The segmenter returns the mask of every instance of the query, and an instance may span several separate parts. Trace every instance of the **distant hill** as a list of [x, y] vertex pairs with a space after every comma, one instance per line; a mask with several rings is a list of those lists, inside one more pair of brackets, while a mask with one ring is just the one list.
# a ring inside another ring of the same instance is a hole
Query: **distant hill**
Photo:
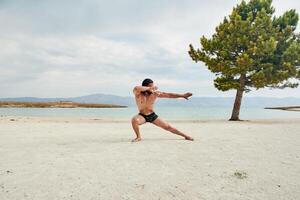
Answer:
[[78, 107], [83, 108], [122, 108], [127, 106], [123, 106], [108, 104], [98, 104], [92, 103], [94, 104], [86, 103], [81, 103], [69, 101], [48, 102], [30, 102], [12, 101], [0, 101], [0, 107], [23, 107], [42, 108], [74, 108]]
[[[44, 98], [30, 97], [8, 98], [0, 98], [0, 101], [11, 101], [34, 102], [48, 102], [67, 101], [71, 101], [81, 103], [89, 103], [108, 104], [112, 104], [128, 106], [134, 106], [135, 102], [133, 97], [123, 97], [115, 95], [99, 94], [94, 94], [90, 95], [84, 96], [65, 98]], [[187, 106], [192, 107], [196, 106], [201, 107], [232, 107], [234, 99], [233, 97], [193, 97], [189, 100], [179, 99], [159, 99], [156, 106]], [[291, 97], [283, 98], [259, 97], [244, 97], [242, 104], [243, 107], [261, 107], [284, 106], [300, 106], [300, 98], [295, 98]]]

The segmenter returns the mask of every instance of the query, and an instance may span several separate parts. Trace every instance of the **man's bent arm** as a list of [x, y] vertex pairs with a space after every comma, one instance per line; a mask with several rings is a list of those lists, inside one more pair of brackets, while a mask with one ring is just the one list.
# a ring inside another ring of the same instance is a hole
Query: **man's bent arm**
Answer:
[[156, 89], [152, 87], [142, 86], [135, 86], [133, 90], [134, 93], [139, 93], [145, 91], [150, 91]]

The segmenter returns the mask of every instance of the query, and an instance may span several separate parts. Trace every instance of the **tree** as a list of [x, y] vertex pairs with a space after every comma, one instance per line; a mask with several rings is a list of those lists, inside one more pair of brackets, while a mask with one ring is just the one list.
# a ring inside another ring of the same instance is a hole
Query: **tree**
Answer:
[[223, 22], [216, 27], [216, 31], [210, 40], [203, 36], [200, 38], [201, 49], [195, 49], [190, 43], [189, 56], [196, 62], [200, 61], [204, 62], [208, 69], [216, 75], [214, 82], [215, 87], [220, 91], [236, 90], [236, 96], [230, 120], [239, 120], [239, 115], [242, 98], [244, 92], [248, 92], [252, 89], [258, 89], [266, 87], [273, 88], [284, 88], [289, 87], [293, 88], [298, 86], [296, 80], [300, 78], [300, 36], [295, 31], [298, 21], [298, 15], [295, 10], [289, 10], [279, 17], [273, 16], [275, 10], [272, 6], [272, 0], [250, 0], [248, 3], [243, 1], [234, 8], [229, 16], [224, 18]]

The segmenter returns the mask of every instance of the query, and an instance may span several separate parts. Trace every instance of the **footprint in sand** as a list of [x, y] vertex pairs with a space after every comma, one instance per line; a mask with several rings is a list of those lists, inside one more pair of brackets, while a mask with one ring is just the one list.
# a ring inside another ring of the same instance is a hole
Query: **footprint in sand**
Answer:
[[234, 176], [239, 179], [246, 179], [248, 176], [246, 172], [242, 171], [236, 171], [235, 173], [234, 171]]

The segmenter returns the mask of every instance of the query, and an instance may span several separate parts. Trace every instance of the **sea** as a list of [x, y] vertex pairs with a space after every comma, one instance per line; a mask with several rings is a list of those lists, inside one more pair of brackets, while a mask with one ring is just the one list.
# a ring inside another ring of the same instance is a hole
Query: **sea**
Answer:
[[[0, 116], [29, 117], [67, 117], [90, 118], [104, 119], [121, 120], [129, 120], [138, 113], [137, 107], [128, 107], [126, 108], [0, 108]], [[232, 107], [167, 107], [161, 106], [163, 107], [156, 107], [155, 112], [162, 118], [168, 120], [181, 120], [185, 121], [192, 120], [228, 120], [231, 115]], [[266, 109], [259, 107], [242, 107], [240, 111], [240, 119], [246, 120], [257, 119], [300, 119], [300, 112], [294, 111], [275, 110], [271, 109]]]

